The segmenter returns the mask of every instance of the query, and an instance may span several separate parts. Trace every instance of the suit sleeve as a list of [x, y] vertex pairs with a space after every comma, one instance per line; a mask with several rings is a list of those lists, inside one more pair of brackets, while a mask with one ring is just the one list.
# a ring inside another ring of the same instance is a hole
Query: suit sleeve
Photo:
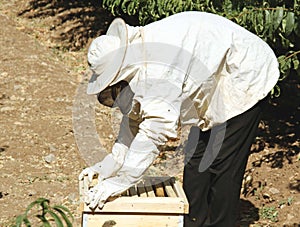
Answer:
[[[137, 132], [134, 136], [131, 142], [122, 166], [116, 174], [115, 176], [108, 179], [111, 184], [119, 185], [119, 190], [114, 191], [112, 195], [117, 194], [135, 184], [139, 181], [145, 172], [157, 157], [159, 153], [158, 146], [165, 144], [168, 140], [168, 138], [175, 138], [177, 135], [178, 122], [180, 113], [180, 92], [174, 90], [171, 92], [165, 89], [166, 92], [160, 92], [164, 91], [162, 87], [156, 86], [152, 91], [148, 91], [146, 95], [138, 96], [136, 97], [140, 103], [142, 120], [137, 129]], [[159, 89], [160, 93], [157, 93]]]

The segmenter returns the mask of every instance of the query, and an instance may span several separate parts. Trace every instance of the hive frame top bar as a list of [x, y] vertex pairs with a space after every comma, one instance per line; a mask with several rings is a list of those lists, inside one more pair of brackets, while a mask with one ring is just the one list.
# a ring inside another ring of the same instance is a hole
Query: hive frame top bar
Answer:
[[105, 204], [102, 209], [96, 208], [95, 210], [91, 210], [83, 201], [84, 194], [95, 184], [95, 182], [88, 186], [88, 180], [86, 175], [83, 180], [79, 182], [79, 189], [81, 205], [80, 209], [84, 212], [100, 213], [115, 212], [125, 213], [123, 212], [132, 213], [130, 212], [139, 213], [162, 213], [183, 214], [188, 213], [189, 208], [187, 199], [183, 190], [180, 184], [176, 181], [174, 177], [157, 176], [151, 177], [147, 176], [142, 179], [139, 183], [133, 186], [119, 196], [110, 198]]

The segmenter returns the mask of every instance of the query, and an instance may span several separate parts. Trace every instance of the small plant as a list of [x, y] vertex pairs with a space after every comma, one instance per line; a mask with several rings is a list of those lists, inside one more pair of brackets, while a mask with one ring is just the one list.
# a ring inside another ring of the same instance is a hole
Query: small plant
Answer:
[[[19, 227], [23, 226], [30, 227], [32, 226], [31, 220], [30, 222], [29, 217], [32, 219], [34, 217], [41, 223], [43, 227], [49, 227], [54, 226], [50, 224], [54, 222], [55, 222], [56, 226], [59, 227], [67, 226], [68, 227], [73, 227], [72, 223], [69, 218], [73, 221], [73, 217], [70, 211], [65, 207], [60, 205], [50, 206], [50, 201], [47, 199], [43, 198], [39, 198], [30, 204], [29, 205], [24, 213], [24, 214], [17, 216], [15, 223], [12, 227]], [[33, 208], [37, 206], [38, 208], [37, 213], [34, 213]], [[62, 224], [65, 222], [66, 225]]]
[[278, 220], [278, 212], [275, 207], [263, 207], [262, 209], [261, 207], [259, 214], [262, 219], [267, 219], [272, 221], [273, 222], [277, 222]]
[[293, 202], [294, 197], [293, 199], [293, 197], [288, 197], [287, 200], [283, 200], [279, 202], [279, 207], [280, 207], [284, 205], [286, 205], [291, 206]]
[[287, 200], [287, 203], [289, 206], [292, 205], [293, 201], [293, 197], [289, 197]]

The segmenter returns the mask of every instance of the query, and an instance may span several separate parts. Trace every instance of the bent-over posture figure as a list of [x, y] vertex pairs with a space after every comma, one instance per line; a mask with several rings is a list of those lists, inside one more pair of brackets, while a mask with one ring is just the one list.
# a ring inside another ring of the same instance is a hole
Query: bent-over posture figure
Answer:
[[277, 59], [268, 45], [258, 37], [234, 23], [220, 16], [201, 12], [183, 12], [141, 27], [130, 26], [121, 19], [115, 19], [110, 25], [106, 34], [95, 39], [89, 48], [88, 59], [93, 74], [88, 85], [88, 94], [97, 95], [99, 102], [109, 107], [118, 106], [123, 114], [119, 135], [110, 153], [101, 162], [83, 170], [79, 177], [99, 175], [99, 182], [87, 195], [86, 202], [91, 208], [102, 207], [109, 196], [118, 194], [138, 182], [159, 153], [158, 147], [166, 143], [169, 138], [176, 138], [179, 125], [192, 125], [185, 150], [184, 187], [190, 206], [190, 211], [184, 221], [186, 227], [201, 226], [231, 227], [236, 225], [241, 184], [251, 145], [255, 136], [265, 98], [277, 82], [279, 75]]

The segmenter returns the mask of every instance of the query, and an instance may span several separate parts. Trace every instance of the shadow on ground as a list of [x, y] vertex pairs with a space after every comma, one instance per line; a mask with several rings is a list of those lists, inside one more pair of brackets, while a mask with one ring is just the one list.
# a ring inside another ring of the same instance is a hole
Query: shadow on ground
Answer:
[[[22, 16], [30, 19], [35, 18], [48, 18], [47, 27], [48, 25], [51, 32], [51, 41], [61, 45], [60, 48], [64, 48], [70, 50], [78, 50], [87, 45], [92, 37], [94, 38], [104, 33], [110, 23], [115, 17], [108, 11], [102, 8], [102, 1], [98, 0], [86, 0], [82, 1], [64, 0], [39, 0], [41, 1], [32, 0], [19, 12], [18, 16]], [[138, 20], [136, 17], [132, 17], [125, 15], [120, 16], [125, 19], [129, 24], [136, 25], [138, 24]]]
[[[294, 157], [299, 155], [300, 149], [300, 140], [299, 136], [300, 132], [300, 108], [299, 104], [300, 96], [300, 77], [296, 75], [290, 75], [292, 76], [285, 81], [279, 84], [281, 89], [280, 97], [272, 99], [270, 101], [264, 112], [263, 119], [264, 124], [260, 127], [258, 135], [259, 136], [252, 152], [260, 152], [266, 147], [275, 148], [276, 152], [264, 155], [258, 160], [252, 163], [254, 167], [260, 167], [263, 162], [271, 164], [271, 168], [283, 168], [285, 163], [292, 164]], [[299, 182], [298, 187], [299, 189]]]

